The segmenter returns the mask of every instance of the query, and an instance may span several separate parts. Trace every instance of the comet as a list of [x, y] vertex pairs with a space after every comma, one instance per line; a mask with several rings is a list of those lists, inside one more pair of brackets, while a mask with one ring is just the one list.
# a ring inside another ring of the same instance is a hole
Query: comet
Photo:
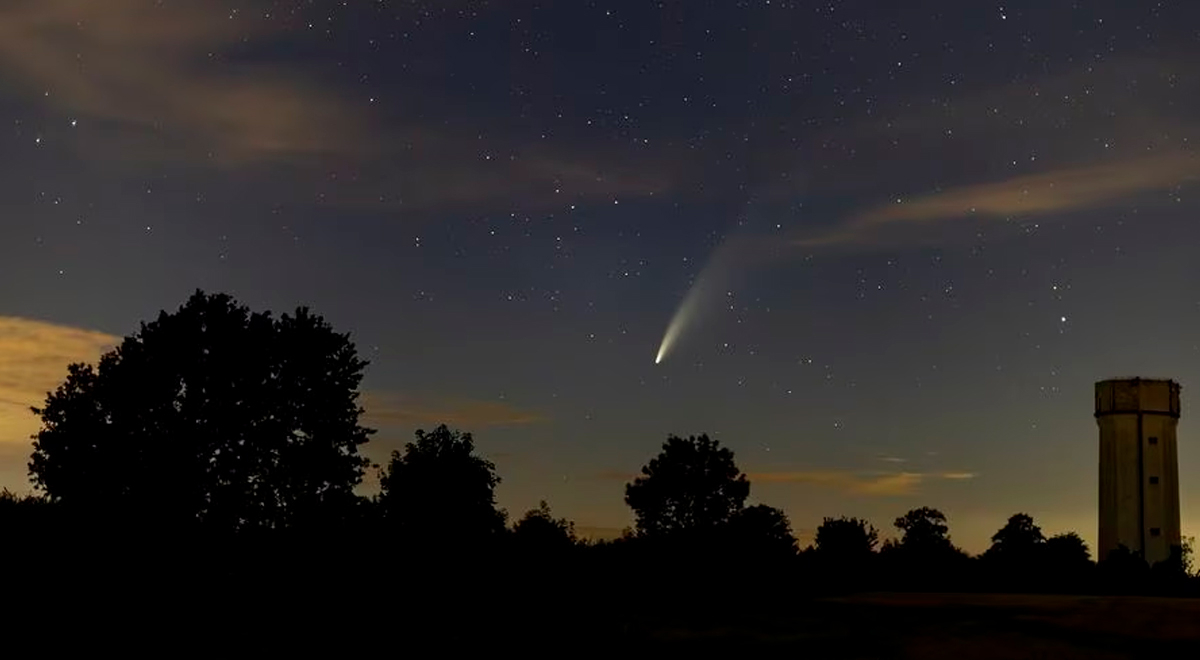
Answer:
[[696, 310], [706, 288], [704, 284], [704, 272], [701, 276], [689, 290], [667, 327], [655, 358], [655, 364], [661, 364], [670, 352], [685, 329], [697, 314]]
[[725, 241], [718, 247], [691, 286], [673, 315], [667, 327], [655, 357], [655, 365], [663, 363], [676, 347], [687, 330], [695, 326], [714, 305], [708, 304], [716, 300], [715, 294], [723, 289], [727, 291], [735, 270], [736, 255], [745, 242], [741, 239]]

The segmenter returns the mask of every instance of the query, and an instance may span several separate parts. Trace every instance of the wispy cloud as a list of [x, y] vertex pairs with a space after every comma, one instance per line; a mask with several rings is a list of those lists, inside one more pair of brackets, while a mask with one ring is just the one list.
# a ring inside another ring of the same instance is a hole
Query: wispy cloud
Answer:
[[[932, 480], [967, 480], [978, 476], [971, 472], [856, 472], [840, 470], [816, 470], [812, 471], [759, 471], [747, 473], [747, 477], [752, 484], [803, 484], [823, 487], [854, 495], [871, 496], [900, 496], [914, 494], [922, 484]], [[597, 473], [596, 478], [604, 480], [630, 482], [639, 474], [617, 470], [605, 470]]]
[[878, 205], [856, 214], [847, 222], [828, 232], [796, 241], [798, 246], [817, 247], [866, 241], [876, 238], [879, 230], [934, 221], [950, 221], [984, 216], [993, 217], [1024, 216], [1054, 212], [1068, 212], [1089, 209], [1140, 193], [1168, 189], [1200, 179], [1200, 159], [1189, 152], [1175, 151], [1155, 155], [1086, 166], [1064, 168], [997, 181], [959, 186], [935, 193]]
[[[287, 190], [309, 202], [388, 212], [421, 213], [450, 210], [567, 208], [574, 203], [653, 195], [672, 185], [661, 163], [634, 148], [569, 150], [539, 142], [536, 148], [488, 130], [488, 141], [476, 139], [488, 122], [459, 119], [456, 128], [419, 117], [412, 103], [374, 104], [368, 95], [335, 87], [295, 64], [247, 57], [245, 45], [293, 40], [308, 29], [300, 15], [257, 0], [231, 8], [196, 0], [157, 2], [145, 0], [7, 0], [0, 4], [0, 78], [14, 91], [82, 124], [76, 138], [82, 158], [101, 152], [109, 169], [117, 159], [134, 166], [161, 162], [236, 168], [289, 175]], [[426, 102], [428, 90], [409, 90]], [[296, 186], [295, 176], [308, 183]]]
[[364, 136], [354, 134], [359, 123], [347, 103], [284, 69], [226, 61], [227, 53], [248, 39], [270, 37], [290, 27], [283, 16], [215, 7], [203, 2], [146, 2], [142, 0], [11, 0], [0, 5], [0, 67], [59, 110], [81, 118], [153, 134], [172, 136], [163, 143], [181, 142], [194, 153], [211, 154], [216, 161], [241, 163], [297, 154], [343, 153], [371, 144]]
[[948, 472], [939, 475], [941, 478], [955, 480], [963, 480], [976, 478], [977, 474], [970, 472]]
[[487, 427], [525, 425], [546, 421], [545, 417], [537, 413], [519, 408], [502, 401], [485, 401], [448, 397], [435, 397], [383, 392], [366, 392], [363, 397], [363, 406], [366, 411], [364, 423], [380, 427], [446, 424], [467, 431]]
[[[794, 244], [811, 249], [890, 246], [934, 239], [942, 243], [953, 221], [1060, 214], [1106, 207], [1143, 194], [1167, 190], [1200, 179], [1200, 165], [1188, 141], [1196, 132], [1200, 79], [1186, 56], [1164, 53], [1154, 57], [1108, 57], [1102, 62], [1067, 62], [1040, 75], [1020, 76], [1000, 84], [963, 85], [956, 95], [919, 90], [890, 104], [889, 111], [827, 129], [820, 142], [847, 156], [809, 174], [805, 189], [822, 190], [838, 200], [867, 198], [831, 224], [797, 234]], [[790, 178], [777, 184], [792, 199], [796, 194], [796, 181]]]
[[930, 479], [970, 479], [974, 474], [961, 472], [951, 473], [926, 473], [906, 472], [884, 473], [857, 473], [845, 471], [797, 471], [793, 472], [758, 472], [747, 474], [752, 483], [772, 483], [805, 484], [829, 488], [853, 495], [872, 496], [901, 496], [914, 494], [920, 485]]

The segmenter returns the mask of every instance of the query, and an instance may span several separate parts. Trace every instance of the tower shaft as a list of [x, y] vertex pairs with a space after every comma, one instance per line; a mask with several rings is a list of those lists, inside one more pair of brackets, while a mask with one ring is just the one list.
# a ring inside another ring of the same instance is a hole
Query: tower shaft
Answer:
[[1102, 381], [1096, 384], [1095, 414], [1099, 428], [1099, 530], [1097, 558], [1102, 559], [1121, 545], [1142, 556], [1151, 564], [1168, 558], [1173, 547], [1181, 544], [1176, 429], [1180, 414], [1179, 385], [1173, 381], [1134, 378]]

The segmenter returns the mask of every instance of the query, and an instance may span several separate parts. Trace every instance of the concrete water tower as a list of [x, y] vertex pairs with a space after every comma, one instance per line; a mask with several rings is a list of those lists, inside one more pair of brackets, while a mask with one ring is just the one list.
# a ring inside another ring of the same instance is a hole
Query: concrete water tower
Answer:
[[1176, 428], [1180, 414], [1180, 386], [1175, 381], [1133, 378], [1101, 381], [1095, 386], [1095, 414], [1100, 432], [1099, 455], [1099, 531], [1097, 559], [1103, 559], [1120, 544], [1140, 554], [1151, 564], [1168, 558], [1172, 547], [1181, 544]]

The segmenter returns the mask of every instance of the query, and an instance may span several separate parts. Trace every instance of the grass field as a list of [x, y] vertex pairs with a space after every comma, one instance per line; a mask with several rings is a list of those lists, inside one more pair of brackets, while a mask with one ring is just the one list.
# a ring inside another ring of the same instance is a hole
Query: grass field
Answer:
[[675, 628], [657, 626], [631, 632], [637, 644], [667, 652], [694, 650], [706, 656], [716, 652], [803, 652], [805, 657], [854, 658], [959, 658], [978, 660], [1006, 658], [1107, 659], [1147, 657], [1152, 654], [1170, 654], [1179, 657], [1200, 657], [1200, 599], [1026, 595], [948, 594], [875, 594], [815, 601], [772, 617], [757, 617], [726, 626]]

